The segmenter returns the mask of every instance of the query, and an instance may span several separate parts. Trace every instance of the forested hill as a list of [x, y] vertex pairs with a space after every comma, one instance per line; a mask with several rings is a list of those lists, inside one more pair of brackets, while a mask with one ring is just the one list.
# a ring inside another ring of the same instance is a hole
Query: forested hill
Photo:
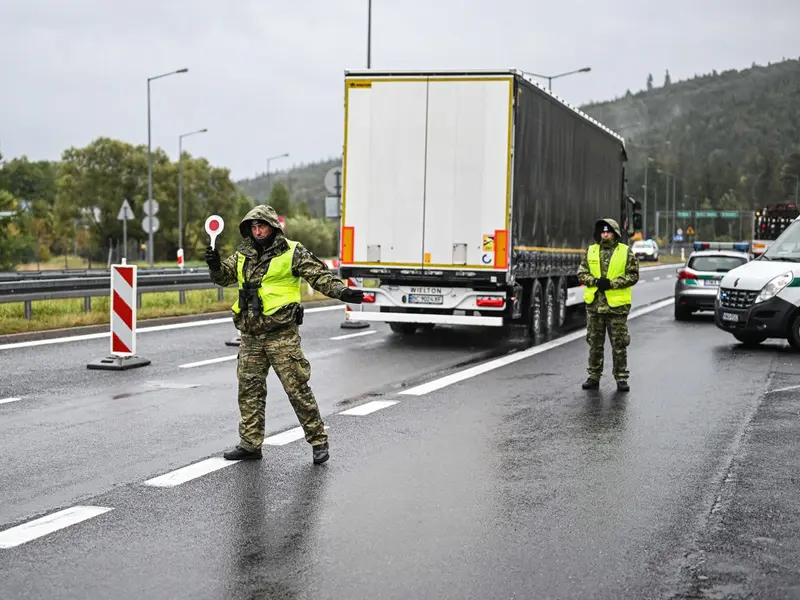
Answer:
[[[665, 172], [675, 174], [676, 209], [748, 209], [794, 197], [796, 181], [794, 175], [800, 176], [800, 60], [786, 60], [775, 64], [701, 75], [685, 81], [671, 82], [668, 74], [642, 75], [643, 90], [634, 93], [628, 92], [618, 99], [585, 105], [581, 109], [623, 135], [629, 143], [629, 192], [640, 199], [643, 195], [645, 157], [651, 158], [648, 176], [649, 223], [653, 223], [654, 200], [663, 211]], [[314, 213], [321, 214], [326, 193], [322, 183], [325, 172], [338, 161], [331, 159], [293, 169], [289, 173], [285, 171], [272, 175], [272, 181], [287, 181], [294, 202], [306, 202]], [[266, 176], [239, 182], [246, 192], [259, 201], [268, 196]]]

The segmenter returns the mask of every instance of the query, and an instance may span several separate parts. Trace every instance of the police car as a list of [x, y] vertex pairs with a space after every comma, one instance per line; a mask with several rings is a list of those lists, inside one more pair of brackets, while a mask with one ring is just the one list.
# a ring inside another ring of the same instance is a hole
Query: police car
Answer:
[[687, 320], [694, 311], [714, 311], [720, 281], [725, 274], [751, 261], [750, 246], [747, 242], [734, 243], [694, 242], [694, 250], [683, 267], [678, 268], [674, 294], [674, 319], [679, 320]]
[[795, 351], [800, 351], [800, 217], [797, 217], [770, 245], [763, 254], [745, 265], [725, 274], [721, 282], [715, 304], [715, 324], [746, 345], [757, 345], [769, 338], [786, 339]]

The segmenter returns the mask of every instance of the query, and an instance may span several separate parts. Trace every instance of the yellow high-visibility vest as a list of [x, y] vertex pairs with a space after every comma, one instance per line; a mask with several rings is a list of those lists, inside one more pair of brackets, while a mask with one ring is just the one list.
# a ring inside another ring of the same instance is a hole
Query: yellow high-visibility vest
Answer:
[[[623, 276], [626, 270], [628, 246], [619, 242], [616, 247], [610, 261], [606, 277], [610, 280]], [[605, 295], [610, 307], [628, 305], [632, 304], [632, 285], [626, 288], [605, 290]], [[600, 244], [594, 244], [589, 247], [587, 253], [587, 259], [590, 272], [593, 277], [601, 278], [600, 257]], [[597, 289], [597, 286], [584, 286], [584, 299], [586, 304], [593, 303]]]
[[[261, 285], [258, 291], [263, 307], [263, 314], [270, 315], [282, 307], [292, 303], [300, 303], [302, 299], [301, 290], [301, 278], [293, 275], [292, 270], [293, 257], [297, 242], [288, 240], [289, 250], [271, 259], [268, 269], [262, 278]], [[237, 263], [237, 277], [240, 291], [245, 283], [244, 270], [245, 254], [239, 253]], [[240, 311], [238, 297], [231, 310], [238, 315]]]

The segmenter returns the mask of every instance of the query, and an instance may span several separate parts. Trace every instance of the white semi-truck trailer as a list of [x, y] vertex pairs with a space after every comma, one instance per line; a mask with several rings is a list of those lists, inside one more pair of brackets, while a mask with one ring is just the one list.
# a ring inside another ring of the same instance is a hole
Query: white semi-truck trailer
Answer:
[[640, 219], [638, 204], [626, 192], [624, 164], [628, 158], [622, 137], [527, 79], [517, 70], [502, 71], [420, 72], [347, 71], [345, 75], [345, 137], [342, 172], [340, 275], [365, 292], [365, 304], [349, 307], [346, 319], [388, 323], [394, 332], [407, 334], [440, 324], [500, 327], [519, 323], [533, 337], [557, 333], [571, 309], [583, 310], [582, 291], [576, 278], [582, 256], [591, 240], [596, 219], [607, 217], [616, 218], [629, 237]]

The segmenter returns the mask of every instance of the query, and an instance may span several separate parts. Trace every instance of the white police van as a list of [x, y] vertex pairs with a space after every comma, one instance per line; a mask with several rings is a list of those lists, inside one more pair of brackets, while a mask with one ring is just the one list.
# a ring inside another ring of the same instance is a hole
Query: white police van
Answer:
[[795, 351], [800, 351], [800, 217], [797, 217], [777, 238], [764, 253], [757, 258], [731, 270], [721, 279], [715, 302], [715, 326], [730, 333], [743, 344], [751, 346], [757, 345], [769, 338], [786, 339]]

